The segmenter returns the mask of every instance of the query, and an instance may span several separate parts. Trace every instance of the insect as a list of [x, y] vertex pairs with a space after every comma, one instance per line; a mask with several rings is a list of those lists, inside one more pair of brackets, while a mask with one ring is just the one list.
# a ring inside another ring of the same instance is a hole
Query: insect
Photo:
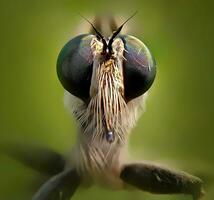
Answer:
[[[98, 31], [99, 23], [96, 26], [89, 22], [92, 27], [92, 33], [79, 35], [70, 40], [62, 49], [59, 55], [57, 63], [57, 71], [59, 79], [66, 92], [66, 101], [77, 121], [79, 130], [77, 136], [77, 142], [67, 162], [58, 155], [47, 152], [49, 159], [34, 165], [38, 165], [46, 173], [53, 176], [37, 191], [32, 200], [63, 200], [70, 199], [78, 187], [82, 185], [89, 186], [95, 183], [101, 184], [107, 187], [118, 189], [125, 189], [131, 186], [144, 191], [159, 194], [176, 194], [180, 193], [192, 195], [193, 199], [197, 200], [203, 195], [202, 182], [199, 178], [186, 173], [160, 167], [156, 165], [140, 162], [130, 163], [122, 158], [127, 146], [127, 142], [131, 131], [139, 117], [148, 91], [154, 81], [156, 73], [156, 65], [153, 57], [150, 51], [145, 44], [134, 36], [121, 34], [122, 29], [126, 22], [134, 16], [132, 16], [121, 25], [117, 27], [111, 22], [112, 33], [109, 38], [105, 38], [102, 33]], [[54, 170], [46, 169], [47, 165], [52, 166]]]

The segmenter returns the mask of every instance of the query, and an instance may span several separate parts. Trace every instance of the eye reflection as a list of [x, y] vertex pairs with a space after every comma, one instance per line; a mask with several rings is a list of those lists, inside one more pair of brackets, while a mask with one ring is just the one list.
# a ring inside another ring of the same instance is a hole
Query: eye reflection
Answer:
[[93, 56], [91, 50], [91, 43], [92, 39], [96, 36], [88, 34], [84, 34], [76, 37], [70, 40], [62, 49], [58, 57], [57, 64], [57, 71], [59, 79], [64, 88], [73, 95], [85, 100], [89, 98], [89, 90], [91, 81], [93, 61]]
[[[121, 59], [123, 69], [124, 89], [124, 96], [126, 101], [129, 101], [145, 93], [151, 86], [155, 78], [156, 73], [156, 69], [154, 60], [149, 50], [143, 42], [136, 38], [132, 36], [128, 35], [118, 35], [111, 43], [111, 49], [108, 51], [101, 54], [106, 59], [112, 58], [116, 60]], [[90, 98], [90, 89], [92, 80], [93, 66], [95, 63], [98, 67], [103, 63], [103, 59], [98, 60], [93, 53], [97, 51], [98, 47], [93, 46], [92, 41], [99, 39], [94, 35], [88, 34], [84, 34], [76, 37], [70, 40], [62, 49], [59, 55], [57, 63], [57, 71], [59, 79], [66, 90], [75, 96], [85, 101]], [[111, 54], [110, 57], [104, 54]], [[102, 43], [103, 39], [98, 42]], [[103, 52], [102, 48], [100, 51]]]
[[120, 35], [119, 37], [123, 40], [125, 48], [124, 55], [124, 62], [123, 66], [124, 70], [124, 80], [125, 96], [127, 101], [131, 100], [145, 93], [151, 86], [155, 78], [156, 73], [156, 69], [155, 62], [149, 50], [143, 42], [136, 38], [132, 36], [126, 35]]

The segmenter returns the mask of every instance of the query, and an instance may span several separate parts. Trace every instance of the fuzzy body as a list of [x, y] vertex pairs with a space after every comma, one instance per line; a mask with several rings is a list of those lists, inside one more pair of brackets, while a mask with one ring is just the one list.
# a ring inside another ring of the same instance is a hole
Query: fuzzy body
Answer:
[[[126, 103], [124, 97], [123, 68], [123, 57], [124, 47], [122, 42], [120, 39], [116, 39], [112, 45], [113, 47], [113, 56], [107, 58], [102, 55], [102, 43], [95, 39], [91, 42], [91, 49], [93, 53], [94, 57], [93, 71], [90, 92], [90, 98], [89, 102], [85, 102], [67, 92], [65, 94], [65, 103], [77, 120], [79, 125], [79, 129], [77, 143], [72, 153], [72, 164], [77, 170], [80, 175], [89, 183], [96, 182], [116, 188], [121, 188], [123, 185], [119, 177], [119, 173], [121, 169], [121, 165], [124, 164], [123, 154], [126, 149], [129, 132], [134, 125], [142, 110], [146, 94]], [[106, 137], [108, 133], [111, 133], [113, 138], [110, 142]]]

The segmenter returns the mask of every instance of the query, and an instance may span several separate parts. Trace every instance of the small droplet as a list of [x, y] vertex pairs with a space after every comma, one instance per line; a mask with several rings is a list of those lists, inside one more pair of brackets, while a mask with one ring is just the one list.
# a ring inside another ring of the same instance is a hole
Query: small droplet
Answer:
[[106, 133], [106, 140], [111, 143], [114, 141], [114, 136], [113, 132], [110, 131]]

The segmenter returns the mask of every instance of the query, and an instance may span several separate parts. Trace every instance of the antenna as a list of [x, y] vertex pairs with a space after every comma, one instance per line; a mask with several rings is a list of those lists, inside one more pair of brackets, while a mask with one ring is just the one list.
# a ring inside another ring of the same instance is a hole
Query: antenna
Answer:
[[120, 32], [125, 24], [132, 18], [137, 14], [137, 11], [133, 14], [124, 22], [122, 24], [117, 30], [113, 32], [113, 34], [110, 39], [108, 44], [108, 48], [111, 52], [112, 48], [111, 46], [115, 38]]
[[108, 46], [106, 42], [106, 41], [103, 36], [95, 27], [92, 22], [91, 22], [86, 18], [80, 14], [79, 14], [82, 18], [86, 20], [92, 27], [96, 33], [97, 35], [101, 40], [104, 46], [103, 47], [103, 52], [105, 52]]

